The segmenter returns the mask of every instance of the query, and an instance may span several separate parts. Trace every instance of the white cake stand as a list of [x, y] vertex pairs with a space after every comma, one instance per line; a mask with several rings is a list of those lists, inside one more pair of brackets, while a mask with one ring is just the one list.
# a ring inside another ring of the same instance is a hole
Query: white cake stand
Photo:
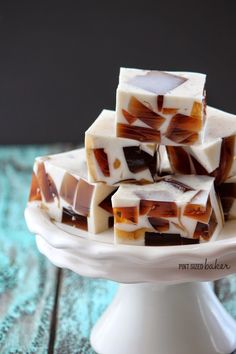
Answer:
[[109, 279], [122, 283], [114, 300], [96, 324], [91, 333], [91, 345], [98, 354], [204, 354], [231, 353], [236, 347], [236, 323], [225, 310], [213, 292], [210, 281], [218, 279], [230, 274], [236, 272], [236, 237], [234, 232], [236, 228], [236, 222], [227, 223], [219, 240], [215, 242], [197, 245], [162, 247], [151, 247], [116, 245], [112, 243], [112, 231], [95, 236], [72, 228], [53, 223], [41, 209], [33, 204], [28, 206], [25, 212], [26, 221], [30, 230], [37, 235], [36, 240], [39, 251], [47, 257], [51, 262], [60, 267], [67, 268], [83, 276], [94, 277]]

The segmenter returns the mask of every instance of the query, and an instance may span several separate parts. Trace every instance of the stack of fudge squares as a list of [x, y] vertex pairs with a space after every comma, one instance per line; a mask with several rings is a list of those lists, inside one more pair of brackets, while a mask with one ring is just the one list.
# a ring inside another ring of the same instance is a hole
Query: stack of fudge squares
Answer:
[[47, 212], [51, 219], [87, 231], [87, 235], [100, 233], [110, 228], [114, 228], [114, 243], [119, 244], [154, 246], [162, 246], [194, 244], [216, 240], [226, 220], [236, 219], [236, 116], [211, 107], [206, 106], [206, 96], [205, 87], [206, 75], [197, 73], [153, 71], [121, 68], [117, 92], [116, 111], [103, 110], [85, 134], [85, 149], [79, 149], [60, 154], [37, 158], [34, 165], [29, 202], [35, 202]]

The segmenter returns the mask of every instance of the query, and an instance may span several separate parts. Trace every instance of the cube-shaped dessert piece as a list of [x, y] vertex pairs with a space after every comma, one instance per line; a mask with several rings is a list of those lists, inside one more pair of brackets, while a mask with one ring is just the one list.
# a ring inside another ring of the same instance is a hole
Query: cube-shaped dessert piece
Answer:
[[115, 111], [103, 110], [99, 116], [89, 129], [85, 132], [85, 144], [89, 176], [89, 181], [94, 182], [104, 182], [111, 185], [122, 183], [136, 183], [141, 184], [152, 183], [155, 181], [157, 172], [157, 143], [141, 143], [140, 141], [129, 139], [116, 137], [115, 132]]
[[236, 220], [236, 177], [232, 178], [228, 181], [219, 185], [217, 188], [221, 201], [224, 214], [225, 220]]
[[122, 185], [112, 197], [112, 202], [114, 217], [114, 230], [116, 243], [138, 245], [153, 246], [176, 245], [192, 244], [214, 240], [217, 236], [222, 228], [224, 219], [219, 198], [217, 196], [214, 189], [214, 178], [206, 176], [200, 176], [168, 176], [164, 177], [158, 182], [154, 184], [142, 186]]
[[99, 233], [113, 226], [113, 217], [111, 201], [111, 197], [117, 188], [102, 183], [94, 184], [88, 182], [87, 173], [87, 169], [84, 149], [79, 149], [74, 151], [43, 157], [37, 158], [34, 164], [29, 202], [37, 201], [43, 209], [47, 212], [51, 219], [93, 233]]
[[166, 146], [167, 151], [171, 167], [173, 173], [205, 175], [210, 175], [215, 177], [217, 185], [222, 183], [235, 176], [236, 176], [236, 145], [235, 140], [236, 136], [230, 134], [235, 132], [233, 128], [236, 122], [236, 116], [233, 115], [208, 106], [207, 109], [206, 130], [205, 132], [204, 143], [192, 146]]
[[117, 136], [127, 138], [139, 140], [143, 142], [154, 142], [165, 145], [191, 145], [202, 142], [204, 124], [205, 122], [205, 91], [204, 89], [206, 77], [204, 74], [187, 72], [150, 71], [145, 70], [121, 68], [117, 92], [116, 113], [117, 126], [116, 128]]

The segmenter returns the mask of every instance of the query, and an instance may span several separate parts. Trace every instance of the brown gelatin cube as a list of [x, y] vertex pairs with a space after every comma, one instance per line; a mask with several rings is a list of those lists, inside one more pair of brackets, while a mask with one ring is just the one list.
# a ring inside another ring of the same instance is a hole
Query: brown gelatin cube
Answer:
[[195, 101], [193, 104], [191, 112], [191, 117], [193, 117], [197, 119], [201, 119], [200, 120], [202, 119], [202, 114], [203, 108], [202, 103], [198, 102]]
[[105, 177], [110, 177], [110, 175], [109, 164], [107, 155], [103, 148], [99, 148], [97, 149], [93, 149], [94, 154], [97, 162], [102, 172]]
[[117, 207], [113, 208], [114, 217], [115, 223], [130, 223], [137, 224], [138, 222], [138, 209], [135, 205], [135, 207]]
[[121, 239], [126, 240], [135, 241], [140, 239], [143, 238], [145, 231], [147, 231], [147, 229], [146, 228], [142, 228], [132, 231], [126, 231], [115, 228], [115, 232], [116, 236], [117, 237]]
[[58, 199], [58, 193], [55, 184], [50, 175], [46, 173], [45, 167], [43, 162], [40, 162], [38, 165], [37, 174], [37, 178], [40, 189], [44, 197], [46, 202], [49, 203], [54, 202], [54, 198], [57, 197]]
[[170, 123], [169, 126], [172, 130], [173, 129], [177, 128], [181, 130], [185, 130], [191, 132], [198, 132], [201, 130], [202, 126], [202, 121], [199, 119], [193, 117], [178, 113], [172, 118]]
[[181, 244], [184, 245], [195, 244], [199, 244], [199, 239], [191, 238], [181, 237]]
[[174, 246], [179, 245], [177, 246], [191, 244], [195, 244], [199, 243], [199, 239], [193, 239], [182, 237], [178, 234], [162, 233], [149, 232], [145, 232], [145, 246]]
[[177, 217], [178, 215], [178, 210], [177, 206], [175, 202], [169, 202], [144, 200], [140, 200], [140, 215], [147, 215], [151, 217], [158, 217], [163, 218], [161, 217], [168, 218]]
[[114, 217], [112, 216], [111, 215], [108, 219], [108, 228], [112, 228], [114, 225]]
[[147, 215], [149, 215], [149, 213], [151, 210], [153, 206], [154, 201], [144, 200], [140, 200], [139, 212], [140, 216]]
[[86, 231], [88, 230], [87, 217], [80, 215], [79, 215], [72, 210], [70, 209], [63, 208], [62, 223], [78, 228]]
[[171, 115], [177, 114], [178, 110], [179, 109], [174, 108], [170, 108], [164, 107], [163, 109], [162, 107], [162, 112], [163, 114], [168, 115], [170, 114]]
[[230, 169], [231, 169], [234, 158], [234, 154], [235, 136], [231, 136], [223, 139], [221, 147], [221, 150], [219, 168], [215, 171], [214, 175], [216, 179], [215, 180], [215, 184], [220, 184], [224, 182], [229, 176]]
[[212, 211], [211, 217], [208, 224], [206, 224], [199, 222], [197, 224], [194, 233], [194, 238], [197, 239], [203, 238], [204, 240], [209, 241], [216, 228], [217, 224], [216, 216], [215, 215], [214, 211]]
[[161, 233], [149, 232], [145, 232], [145, 246], [166, 246], [181, 245], [181, 238], [180, 234]]
[[166, 148], [168, 156], [171, 166], [175, 172], [183, 174], [191, 174], [192, 172], [190, 162], [189, 155], [184, 149], [184, 148], [177, 146], [166, 146]]
[[153, 179], [156, 174], [156, 163], [157, 159], [155, 153], [153, 156], [144, 151], [138, 146], [130, 146], [128, 147], [124, 147], [123, 149], [125, 158], [129, 169], [132, 173], [136, 173], [149, 169]]
[[[174, 172], [180, 173], [183, 174], [192, 174], [196, 173], [198, 175], [209, 175], [209, 174], [203, 166], [191, 155], [185, 151], [183, 147], [177, 146], [166, 146], [166, 148], [169, 160], [172, 168]], [[194, 168], [191, 167], [191, 162], [193, 163], [192, 164]]]
[[73, 206], [74, 204], [74, 200], [78, 183], [78, 180], [73, 176], [68, 173], [65, 173], [61, 186], [60, 190], [60, 194], [61, 198], [65, 200], [69, 205]]
[[221, 202], [224, 215], [224, 217], [225, 221], [229, 220], [230, 212], [232, 208], [233, 204], [235, 200], [234, 198], [227, 197], [223, 197], [222, 199], [221, 197]]
[[76, 194], [75, 203], [74, 207], [75, 211], [84, 216], [88, 217], [90, 213], [90, 209], [91, 201], [94, 189], [94, 185], [88, 183], [85, 181], [86, 180], [80, 179], [78, 183], [77, 188]]
[[117, 182], [115, 183], [119, 184], [117, 183], [128, 184], [144, 185], [145, 185], [153, 183], [151, 181], [144, 179], [137, 180], [135, 179], [123, 179], [125, 180], [120, 180]]
[[167, 138], [179, 144], [189, 144], [193, 143], [198, 140], [198, 135], [197, 133], [193, 133], [186, 130], [182, 130], [178, 128], [176, 128], [170, 131], [169, 129], [166, 134], [165, 134]]
[[209, 198], [206, 206], [197, 204], [188, 203], [185, 207], [183, 214], [183, 215], [196, 220], [202, 223], [208, 224], [210, 217], [212, 213], [212, 209], [211, 204]]
[[236, 183], [225, 183], [223, 184], [222, 184], [217, 188], [219, 192], [220, 196], [220, 198], [235, 198], [236, 200]]
[[131, 115], [137, 118], [152, 128], [158, 130], [165, 120], [165, 118], [154, 112], [154, 111], [147, 107], [134, 97], [132, 96], [129, 101], [128, 110]]
[[188, 136], [184, 139], [183, 139], [181, 143], [183, 144], [190, 145], [194, 144], [198, 139], [199, 136], [198, 133], [194, 133]]
[[202, 121], [199, 119], [185, 115], [181, 114], [176, 114], [171, 120], [168, 127], [166, 134], [165, 134], [167, 138], [177, 143], [183, 143], [188, 144], [193, 143], [197, 140], [198, 136], [198, 132], [201, 130], [202, 126]]
[[160, 232], [164, 232], [169, 230], [169, 221], [161, 218], [153, 217], [149, 217], [148, 220], [150, 224], [151, 224], [154, 229]]
[[117, 126], [117, 136], [120, 137], [132, 139], [137, 140], [143, 142], [154, 142], [159, 143], [160, 141], [160, 132], [156, 130], [149, 128], [137, 126], [131, 126], [126, 124], [118, 123]]
[[195, 169], [195, 173], [198, 175], [209, 175], [209, 174], [205, 168], [192, 156], [191, 155], [191, 159]]
[[106, 211], [111, 214], [113, 214], [112, 204], [111, 199], [113, 195], [116, 191], [116, 190], [113, 191], [99, 204], [99, 208], [100, 207]]
[[29, 199], [27, 199], [31, 202], [32, 201], [41, 201], [42, 199], [42, 198], [41, 194], [40, 189], [37, 178], [34, 172], [33, 171], [32, 176], [31, 185]]
[[137, 119], [137, 117], [135, 117], [128, 112], [126, 110], [122, 109], [122, 113], [125, 118], [129, 124], [133, 124]]
[[224, 214], [225, 220], [228, 220], [231, 209], [236, 198], [236, 183], [224, 183], [220, 185], [217, 188], [220, 198]]
[[164, 177], [163, 180], [164, 181], [170, 184], [177, 189], [183, 192], [184, 193], [188, 191], [192, 191], [195, 190], [191, 187], [171, 177]]
[[164, 96], [162, 95], [158, 95], [157, 98], [157, 103], [158, 111], [162, 111], [162, 109], [164, 101]]

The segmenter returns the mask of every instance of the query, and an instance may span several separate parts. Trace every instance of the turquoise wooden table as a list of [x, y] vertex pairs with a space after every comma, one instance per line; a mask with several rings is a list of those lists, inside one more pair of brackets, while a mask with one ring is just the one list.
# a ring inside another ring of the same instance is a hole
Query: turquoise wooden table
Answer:
[[[0, 353], [9, 353], [14, 354], [27, 353], [90, 354], [94, 353], [89, 344], [89, 338], [90, 330], [106, 307], [111, 301], [117, 288], [115, 283], [107, 281], [84, 278], [67, 270], [61, 270], [50, 264], [48, 260], [37, 251], [34, 236], [29, 233], [26, 227], [23, 214], [28, 195], [33, 163], [35, 156], [59, 152], [71, 149], [70, 145], [55, 145], [51, 146], [0, 147]], [[215, 292], [228, 310], [236, 320], [236, 275], [215, 282]]]

